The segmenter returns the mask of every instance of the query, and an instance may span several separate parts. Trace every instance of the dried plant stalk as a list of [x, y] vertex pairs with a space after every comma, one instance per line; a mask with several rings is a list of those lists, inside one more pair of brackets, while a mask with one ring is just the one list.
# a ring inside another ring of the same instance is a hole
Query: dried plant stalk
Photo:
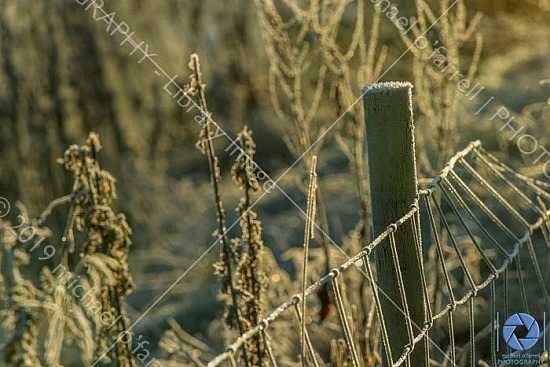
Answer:
[[[102, 148], [97, 134], [91, 132], [84, 146], [72, 145], [58, 162], [64, 164], [65, 169], [73, 173], [74, 180], [70, 212], [64, 236], [64, 266], [69, 267], [68, 255], [76, 249], [74, 241], [74, 230], [86, 232], [87, 240], [78, 248], [81, 260], [74, 269], [86, 268], [92, 290], [98, 288], [97, 298], [103, 312], [109, 312], [114, 322], [112, 326], [95, 320], [97, 332], [97, 346], [96, 355], [107, 360], [111, 359], [107, 354], [109, 346], [115, 343], [121, 335], [129, 335], [125, 305], [126, 299], [133, 287], [132, 279], [128, 267], [128, 253], [132, 242], [130, 238], [131, 230], [123, 214], [116, 214], [111, 207], [112, 201], [116, 198], [115, 179], [106, 171], [101, 169], [96, 157]], [[135, 363], [132, 353], [131, 340], [127, 343], [117, 342], [110, 355], [120, 366], [134, 367]], [[77, 270], [71, 275], [76, 277]]]
[[[230, 328], [234, 328], [242, 335], [245, 331], [241, 310], [238, 305], [238, 293], [233, 272], [234, 264], [238, 262], [238, 255], [231, 243], [227, 235], [227, 231], [225, 221], [225, 211], [223, 205], [219, 184], [221, 178], [220, 173], [219, 162], [212, 139], [212, 133], [210, 124], [207, 120], [201, 130], [199, 141], [197, 143], [197, 147], [201, 152], [207, 156], [210, 170], [211, 181], [214, 191], [218, 228], [215, 234], [222, 244], [222, 249], [220, 257], [220, 261], [214, 264], [215, 274], [222, 279], [222, 294], [227, 295], [226, 300], [227, 304], [225, 317], [226, 323]], [[206, 119], [210, 118], [210, 113], [207, 104], [205, 94], [205, 85], [202, 81], [202, 76], [200, 68], [200, 63], [198, 55], [192, 54], [189, 66], [193, 72], [189, 92], [198, 95], [199, 105], [203, 112], [207, 114]], [[249, 366], [249, 358], [245, 345], [242, 349], [246, 366]]]
[[[350, 160], [356, 172], [360, 204], [363, 213], [357, 230], [364, 245], [368, 242], [368, 200], [366, 196], [363, 151], [365, 135], [363, 113], [360, 104], [356, 103], [362, 87], [377, 80], [386, 61], [387, 47], [379, 47], [378, 40], [381, 12], [378, 8], [365, 6], [368, 2], [360, 0], [311, 0], [307, 1], [291, 0], [255, 0], [267, 52], [271, 64], [269, 70], [272, 104], [285, 129], [287, 145], [308, 172], [311, 155], [317, 155], [322, 147], [325, 133], [334, 127], [336, 141]], [[329, 226], [321, 188], [319, 184], [316, 197], [320, 230], [325, 234], [319, 239], [324, 251], [326, 273], [331, 269], [330, 253]], [[322, 322], [327, 316], [331, 307], [328, 287], [322, 287], [317, 294], [322, 305], [319, 317]], [[341, 28], [352, 25], [353, 29], [351, 37], [347, 37]], [[349, 19], [348, 14], [356, 14], [353, 18]], [[361, 319], [366, 319], [366, 312]]]
[[[439, 0], [439, 9], [441, 13], [450, 11], [438, 21], [435, 13], [426, 0], [419, 0], [415, 2], [418, 23], [412, 30], [412, 34], [399, 33], [405, 43], [410, 49], [414, 57], [413, 66], [413, 74], [416, 99], [425, 124], [432, 125], [418, 130], [427, 132], [417, 137], [419, 141], [417, 145], [425, 148], [419, 152], [419, 165], [422, 173], [429, 177], [433, 176], [450, 157], [457, 146], [459, 135], [455, 133], [457, 127], [459, 115], [458, 109], [461, 92], [457, 86], [461, 79], [466, 80], [470, 83], [477, 70], [483, 44], [481, 34], [475, 31], [481, 19], [481, 12], [477, 12], [470, 21], [464, 0], [460, 0], [451, 8], [450, 0]], [[475, 45], [467, 66], [463, 66], [466, 56], [463, 48], [473, 39]], [[427, 38], [426, 47], [419, 47], [414, 43], [422, 35]], [[429, 159], [430, 151], [436, 158], [434, 162]], [[436, 139], [433, 139], [432, 130], [436, 130]], [[439, 38], [431, 39], [433, 34], [437, 34]]]
[[1, 267], [5, 289], [7, 295], [8, 319], [3, 323], [10, 336], [6, 345], [4, 360], [8, 365], [19, 367], [41, 364], [38, 354], [39, 319], [26, 307], [26, 303], [39, 297], [40, 291], [29, 281], [22, 276], [19, 267], [25, 264], [29, 259], [19, 256], [18, 251], [14, 249], [18, 242], [17, 235], [7, 231], [11, 223], [0, 220], [0, 243], [2, 250], [1, 258], [2, 262]]
[[[242, 152], [235, 162], [232, 168], [233, 179], [244, 193], [236, 210], [240, 215], [240, 228], [243, 236], [236, 238], [232, 241], [236, 248], [241, 249], [239, 262], [236, 269], [235, 274], [237, 289], [240, 294], [240, 308], [245, 330], [249, 331], [259, 324], [265, 302], [265, 295], [267, 283], [263, 260], [264, 252], [264, 244], [262, 238], [263, 229], [255, 211], [251, 208], [251, 196], [258, 191], [258, 184], [255, 177], [253, 160], [255, 153], [255, 143], [252, 137], [252, 132], [245, 127], [236, 139]], [[262, 366], [268, 362], [265, 356], [265, 348], [262, 338], [259, 334], [248, 340], [246, 348], [250, 359], [249, 361], [252, 366]]]
[[[37, 220], [31, 220], [23, 206], [19, 207], [22, 214], [18, 218], [28, 226], [13, 227], [0, 219], [0, 244], [2, 248], [2, 266], [3, 284], [7, 291], [8, 318], [5, 329], [13, 331], [8, 342], [5, 359], [8, 364], [16, 366], [45, 365], [59, 367], [63, 346], [74, 342], [80, 351], [80, 358], [84, 365], [91, 365], [95, 357], [104, 357], [105, 362], [114, 359], [118, 366], [134, 367], [135, 363], [131, 351], [131, 343], [117, 343], [110, 355], [106, 355], [109, 346], [115, 344], [122, 333], [127, 333], [128, 325], [125, 308], [126, 298], [132, 288], [127, 259], [129, 248], [132, 242], [129, 237], [131, 231], [122, 214], [116, 214], [110, 206], [116, 196], [115, 180], [108, 172], [101, 169], [96, 158], [101, 146], [98, 136], [92, 132], [84, 146], [70, 146], [60, 161], [74, 176], [72, 194], [52, 201]], [[42, 242], [52, 234], [42, 225], [55, 207], [70, 202], [69, 214], [60, 249]], [[21, 268], [29, 263], [31, 254], [38, 255], [38, 260], [60, 262], [50, 271], [49, 263], [43, 265], [38, 282], [26, 279]], [[84, 289], [83, 293], [94, 297], [95, 302], [84, 305], [75, 290], [77, 285]], [[47, 329], [43, 332], [45, 340], [43, 357], [39, 354], [38, 339], [42, 333], [39, 327], [47, 320]], [[85, 232], [85, 242], [76, 246], [74, 231]], [[108, 327], [102, 320], [108, 314], [113, 321]], [[71, 254], [78, 249], [78, 257], [74, 260]], [[30, 241], [35, 235], [38, 240]], [[30, 239], [28, 233], [33, 233]]]
[[313, 156], [312, 159], [310, 172], [307, 202], [306, 219], [304, 234], [303, 255], [302, 289], [301, 312], [301, 352], [302, 366], [306, 366], [307, 353], [306, 336], [306, 318], [307, 302], [306, 298], [307, 278], [307, 270], [309, 246], [310, 239], [314, 239], [315, 227], [316, 199], [317, 181], [317, 175], [316, 171], [317, 161], [317, 156]]

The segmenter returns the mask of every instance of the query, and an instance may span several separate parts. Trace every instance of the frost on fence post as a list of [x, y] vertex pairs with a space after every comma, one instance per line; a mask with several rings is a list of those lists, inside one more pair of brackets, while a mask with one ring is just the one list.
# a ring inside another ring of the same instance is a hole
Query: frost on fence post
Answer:
[[[385, 231], [389, 224], [394, 223], [410, 210], [411, 205], [417, 195], [417, 184], [412, 107], [411, 83], [392, 83], [374, 84], [364, 89], [364, 103], [372, 212], [373, 235], [376, 236]], [[399, 359], [406, 345], [410, 343], [406, 323], [406, 317], [402, 311], [403, 307], [400, 294], [397, 275], [388, 240], [377, 247], [375, 254], [379, 293], [393, 361]], [[423, 297], [420, 266], [417, 262], [417, 246], [413, 230], [412, 221], [407, 221], [395, 232], [395, 241], [403, 279], [409, 314], [413, 324], [412, 329], [415, 336], [419, 334], [419, 329], [415, 325], [422, 329], [425, 321], [425, 310]], [[415, 345], [410, 357], [411, 366], [426, 366], [427, 358], [424, 343], [420, 342]], [[384, 366], [387, 360], [383, 350]]]

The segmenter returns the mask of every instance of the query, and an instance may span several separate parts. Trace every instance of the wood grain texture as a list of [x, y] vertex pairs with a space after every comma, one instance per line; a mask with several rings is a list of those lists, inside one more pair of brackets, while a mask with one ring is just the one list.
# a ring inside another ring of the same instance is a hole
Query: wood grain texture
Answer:
[[[364, 89], [364, 102], [367, 144], [374, 237], [384, 231], [390, 223], [394, 223], [409, 210], [417, 194], [417, 184], [411, 90], [413, 86], [409, 83], [382, 83]], [[401, 269], [395, 269], [388, 240], [378, 246], [375, 255], [376, 259], [377, 279], [385, 321], [388, 332], [393, 360], [397, 360], [401, 355], [404, 348], [409, 342], [405, 317], [402, 311], [403, 307], [398, 285], [397, 271], [402, 272], [409, 311], [413, 322], [421, 328], [425, 319], [425, 309], [422, 293], [421, 270], [417, 260], [416, 251], [421, 251], [415, 243], [411, 221], [407, 221], [394, 235]], [[411, 366], [426, 366], [426, 352], [423, 343], [418, 343], [410, 357]], [[413, 324], [413, 332], [416, 336], [419, 331]]]

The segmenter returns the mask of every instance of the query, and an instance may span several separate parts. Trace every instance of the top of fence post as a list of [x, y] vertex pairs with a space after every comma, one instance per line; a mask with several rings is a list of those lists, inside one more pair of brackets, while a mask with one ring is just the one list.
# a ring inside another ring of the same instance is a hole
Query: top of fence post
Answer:
[[[417, 196], [417, 183], [412, 102], [412, 84], [404, 82], [378, 83], [363, 89], [371, 201], [373, 234], [375, 237], [387, 229], [388, 224], [395, 222], [407, 212]], [[387, 330], [393, 361], [399, 359], [405, 347], [410, 341], [399, 288], [397, 270], [402, 274], [409, 315], [413, 324], [412, 328], [414, 335], [418, 335], [419, 331], [415, 324], [421, 329], [424, 325], [426, 313], [422, 289], [422, 265], [417, 263], [417, 250], [422, 259], [421, 247], [416, 243], [413, 226], [415, 221], [408, 220], [394, 233], [400, 269], [395, 268], [390, 246], [387, 241], [376, 248], [375, 252], [378, 284], [383, 316]], [[428, 357], [423, 343], [418, 343], [411, 354], [409, 366], [419, 367], [428, 365]], [[385, 349], [381, 360], [386, 364]], [[419, 231], [416, 238], [421, 238]]]

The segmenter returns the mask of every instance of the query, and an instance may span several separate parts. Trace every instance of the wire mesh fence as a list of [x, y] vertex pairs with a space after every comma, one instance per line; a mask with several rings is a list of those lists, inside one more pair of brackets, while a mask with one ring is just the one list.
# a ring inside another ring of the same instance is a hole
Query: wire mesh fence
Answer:
[[[382, 365], [393, 366], [410, 365], [411, 352], [421, 344], [427, 352], [426, 366], [503, 366], [522, 353], [532, 359], [522, 364], [536, 366], [548, 364], [546, 315], [550, 312], [550, 298], [548, 292], [549, 275], [541, 266], [541, 261], [547, 261], [550, 247], [549, 209], [550, 185], [521, 175], [487, 152], [477, 140], [455, 155], [429, 186], [420, 190], [409, 211], [366, 246], [343, 263], [277, 308], [250, 331], [240, 336], [220, 354], [210, 361], [209, 366], [239, 365], [243, 343], [259, 334], [266, 349], [262, 364], [272, 366], [302, 365], [329, 366], [331, 361], [356, 367]], [[414, 294], [406, 294], [404, 285], [407, 281], [407, 269], [402, 267], [396, 249], [400, 244], [397, 235], [405, 223], [413, 227], [414, 240], [417, 245], [416, 260], [422, 271], [422, 287]], [[303, 317], [301, 309], [318, 308], [314, 294], [323, 287], [330, 288], [340, 326], [319, 333], [309, 317]], [[377, 287], [377, 270], [373, 259], [381, 246], [390, 249], [396, 274], [399, 299], [391, 299]], [[355, 306], [350, 304], [346, 279], [351, 273], [364, 275], [369, 286], [360, 290], [370, 306], [367, 319], [357, 320]], [[412, 296], [421, 299], [424, 305], [426, 318], [422, 324], [413, 322], [406, 303]], [[388, 338], [388, 330], [398, 324], [406, 324], [408, 344], [396, 345]], [[401, 310], [402, 319], [385, 321], [382, 300]], [[281, 343], [283, 331], [294, 336], [290, 345]], [[513, 320], [519, 320], [527, 330], [522, 336]], [[300, 340], [304, 340], [306, 355], [301, 354]]]

